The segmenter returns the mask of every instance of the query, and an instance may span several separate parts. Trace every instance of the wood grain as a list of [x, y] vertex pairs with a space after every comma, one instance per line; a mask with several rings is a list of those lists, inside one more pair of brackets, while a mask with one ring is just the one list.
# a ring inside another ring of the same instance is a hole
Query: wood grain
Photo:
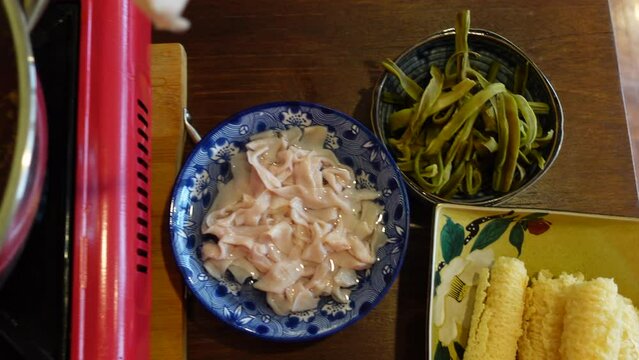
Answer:
[[152, 307], [151, 330], [151, 359], [184, 359], [186, 350], [186, 323], [183, 302], [184, 297], [182, 280], [174, 261], [169, 245], [167, 229], [169, 195], [182, 158], [184, 139], [182, 111], [186, 104], [186, 56], [183, 48], [178, 44], [152, 45], [152, 85], [153, 89], [151, 126], [152, 140], [152, 159], [151, 163], [152, 183], [151, 189], [152, 203]]
[[610, 0], [610, 6], [618, 58], [621, 83], [625, 106], [626, 114], [629, 126], [629, 135], [632, 149], [637, 187], [639, 193], [639, 67], [637, 67], [637, 61], [639, 58], [639, 5], [636, 1], [630, 0]]
[[[639, 216], [639, 210], [628, 138], [628, 129], [622, 103], [608, 2], [604, 0], [579, 0], [538, 2], [493, 0], [472, 3], [460, 1], [382, 1], [362, 0], [313, 2], [305, 0], [242, 2], [192, 0], [185, 13], [194, 25], [185, 35], [155, 34], [155, 42], [180, 41], [189, 52], [189, 100], [196, 127], [204, 134], [231, 114], [260, 103], [282, 100], [301, 100], [319, 102], [352, 115], [370, 125], [371, 90], [381, 73], [379, 61], [387, 57], [392, 58], [431, 33], [453, 26], [456, 11], [468, 7], [472, 10], [472, 26], [495, 31], [515, 42], [538, 64], [554, 85], [564, 106], [565, 138], [559, 157], [547, 174], [532, 188], [509, 201], [507, 205], [632, 216]], [[194, 300], [188, 300], [188, 359], [241, 359], [259, 356], [265, 359], [326, 359], [336, 356], [355, 359], [417, 359], [425, 357], [427, 309], [427, 263], [430, 253], [431, 207], [412, 200], [412, 220], [422, 228], [411, 230], [409, 253], [398, 282], [382, 302], [366, 317], [351, 327], [322, 341], [306, 344], [284, 344], [264, 342], [233, 330], [216, 319]]]

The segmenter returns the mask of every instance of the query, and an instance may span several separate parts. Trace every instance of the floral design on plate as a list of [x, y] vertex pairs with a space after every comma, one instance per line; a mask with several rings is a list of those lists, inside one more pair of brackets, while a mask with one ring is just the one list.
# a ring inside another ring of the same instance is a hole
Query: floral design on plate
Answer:
[[320, 311], [322, 315], [326, 316], [331, 321], [337, 320], [343, 318], [346, 314], [352, 310], [351, 302], [345, 303], [339, 303], [333, 300], [329, 300], [327, 303], [322, 306]]
[[285, 325], [290, 328], [295, 328], [301, 323], [310, 323], [314, 321], [316, 316], [316, 309], [313, 309], [300, 312], [292, 313], [288, 315], [288, 319], [285, 321]]
[[356, 185], [358, 189], [366, 189], [375, 190], [375, 185], [376, 179], [374, 179], [374, 175], [371, 174], [363, 171], [360, 171], [356, 173], [356, 181], [357, 185]]
[[242, 306], [238, 305], [232, 312], [226, 307], [223, 308], [223, 314], [226, 319], [231, 322], [235, 323], [239, 325], [245, 325], [252, 321], [255, 317], [252, 315], [244, 315], [242, 311]]
[[462, 324], [469, 321], [471, 315], [468, 304], [470, 291], [476, 284], [476, 275], [482, 269], [491, 265], [494, 259], [494, 255], [492, 251], [488, 250], [476, 250], [465, 256], [460, 256], [456, 257], [446, 266], [439, 273], [440, 284], [436, 287], [433, 308], [433, 321], [439, 328], [439, 341], [445, 346], [452, 344], [458, 337], [458, 330]]
[[203, 169], [197, 170], [192, 180], [191, 184], [188, 188], [190, 196], [191, 201], [198, 201], [209, 194], [208, 187], [210, 181], [210, 177], [208, 172]]
[[220, 297], [225, 295], [230, 294], [237, 297], [241, 289], [241, 285], [232, 279], [229, 278], [226, 274], [223, 279], [219, 281], [219, 284], [216, 290], [216, 294]]
[[299, 320], [307, 323], [313, 321], [315, 317], [316, 311], [316, 309], [310, 309], [312, 310], [308, 310], [291, 314], [290, 317], [297, 317]]
[[219, 139], [209, 151], [210, 157], [213, 161], [219, 164], [226, 163], [230, 161], [230, 159], [240, 151], [240, 148], [233, 143], [228, 141], [227, 139]]
[[333, 131], [328, 131], [326, 140], [325, 141], [324, 146], [329, 149], [334, 150], [340, 148], [339, 139]]
[[311, 119], [308, 117], [309, 113], [305, 113], [300, 110], [296, 112], [289, 108], [288, 111], [282, 112], [283, 119], [282, 121], [285, 125], [290, 126], [306, 127], [311, 125], [312, 123]]
[[370, 141], [367, 142], [363, 144], [363, 148], [372, 150], [371, 151], [369, 157], [370, 162], [377, 160], [378, 155], [383, 160], [385, 160], [385, 155], [383, 151], [379, 151], [381, 150], [376, 146], [374, 142]]

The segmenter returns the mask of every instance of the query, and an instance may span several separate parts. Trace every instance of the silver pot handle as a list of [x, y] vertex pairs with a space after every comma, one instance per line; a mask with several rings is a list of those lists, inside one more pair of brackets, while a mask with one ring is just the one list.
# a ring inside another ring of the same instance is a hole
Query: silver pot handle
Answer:
[[183, 108], [183, 121], [187, 132], [192, 141], [196, 144], [201, 141], [201, 136], [192, 124], [191, 122], [192, 118], [187, 108]]
[[40, 18], [45, 9], [48, 4], [48, 0], [23, 0], [23, 6], [27, 23], [28, 30], [32, 31], [35, 26]]

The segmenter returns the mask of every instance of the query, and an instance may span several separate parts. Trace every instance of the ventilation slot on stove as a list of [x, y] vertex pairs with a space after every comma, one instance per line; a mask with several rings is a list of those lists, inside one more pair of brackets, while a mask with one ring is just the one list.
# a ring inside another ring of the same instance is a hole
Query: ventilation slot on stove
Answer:
[[145, 274], [148, 272], [148, 256], [149, 246], [148, 242], [149, 226], [149, 198], [148, 194], [149, 180], [149, 155], [150, 151], [149, 134], [148, 108], [141, 99], [137, 99], [137, 107], [135, 125], [137, 129], [136, 134], [136, 139], [138, 152], [136, 161], [137, 163], [136, 175], [137, 179], [137, 199], [135, 199], [137, 208], [137, 223], [138, 225], [137, 238], [138, 243], [136, 247], [137, 251], [137, 264], [136, 268], [137, 272]]

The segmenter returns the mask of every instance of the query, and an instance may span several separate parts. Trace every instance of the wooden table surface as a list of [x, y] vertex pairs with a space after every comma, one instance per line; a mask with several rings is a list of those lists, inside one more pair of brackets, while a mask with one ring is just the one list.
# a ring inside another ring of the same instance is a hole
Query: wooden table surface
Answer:
[[[321, 103], [352, 115], [370, 125], [371, 90], [381, 73], [379, 61], [387, 57], [393, 58], [405, 49], [433, 32], [453, 26], [456, 11], [468, 7], [472, 10], [472, 26], [497, 31], [523, 48], [552, 81], [563, 105], [565, 117], [565, 139], [558, 159], [545, 176], [531, 188], [504, 205], [633, 216], [639, 216], [639, 208], [629, 147], [627, 125], [621, 96], [608, 3], [603, 0], [544, 1], [533, 4], [523, 0], [493, 0], [471, 3], [456, 1], [279, 1], [275, 0], [254, 2], [191, 0], [185, 14], [194, 24], [188, 33], [180, 35], [156, 33], [153, 42], [178, 42], [183, 44], [188, 56], [188, 103], [197, 130], [204, 133], [232, 114], [260, 103], [281, 100], [301, 100]], [[424, 228], [411, 230], [408, 252], [400, 277], [383, 301], [361, 321], [337, 334], [318, 342], [291, 344], [266, 342], [238, 332], [213, 317], [193, 298], [187, 299], [187, 359], [245, 359], [259, 356], [264, 359], [329, 359], [338, 356], [351, 359], [425, 359], [427, 308], [427, 266], [429, 255], [431, 208], [412, 200], [412, 220]]]

